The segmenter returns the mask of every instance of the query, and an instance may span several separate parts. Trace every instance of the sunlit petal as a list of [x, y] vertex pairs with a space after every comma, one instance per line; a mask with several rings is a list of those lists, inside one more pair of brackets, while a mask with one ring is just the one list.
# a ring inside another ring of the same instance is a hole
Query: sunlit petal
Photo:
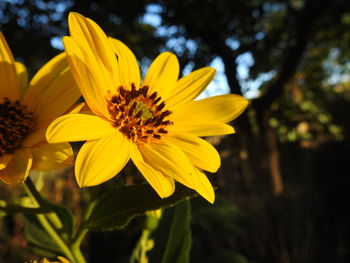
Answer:
[[107, 117], [109, 114], [107, 109], [106, 98], [113, 82], [109, 77], [105, 78], [99, 68], [95, 64], [95, 70], [90, 68], [86, 61], [86, 57], [73, 39], [69, 37], [64, 37], [63, 40], [68, 61], [74, 78], [76, 83], [80, 90], [86, 102], [90, 108], [96, 115], [103, 116]]
[[83, 113], [84, 112], [89, 111], [90, 116], [92, 114], [90, 110], [87, 106], [86, 103], [82, 102], [83, 103], [78, 103], [71, 106], [68, 110], [67, 114], [79, 113]]
[[87, 53], [87, 59], [91, 58], [95, 58], [97, 63], [102, 67], [112, 73], [112, 75], [116, 75], [117, 62], [109, 41], [108, 41], [107, 37], [103, 31], [94, 21], [79, 14], [74, 12], [70, 12], [68, 20], [69, 24], [69, 29], [71, 37], [77, 42], [80, 47], [84, 47], [84, 49]]
[[175, 87], [178, 78], [179, 72], [179, 64], [176, 56], [169, 52], [164, 52], [157, 57], [153, 62], [148, 70], [146, 75], [144, 81], [143, 85], [149, 86], [151, 92], [157, 92], [163, 99], [167, 99], [170, 93]]
[[94, 140], [103, 138], [111, 135], [118, 132], [113, 128], [110, 122], [103, 119], [97, 116], [85, 114], [68, 114], [58, 118], [50, 124], [48, 128], [46, 133], [46, 137], [48, 142], [53, 143], [72, 141], [77, 141]]
[[248, 104], [248, 100], [247, 100], [241, 96], [232, 94], [228, 94], [226, 95], [221, 95], [208, 98], [196, 101], [191, 102], [178, 109], [173, 115], [174, 121], [175, 122], [194, 120], [197, 122], [221, 122], [226, 123], [231, 121], [239, 116], [246, 108]]
[[212, 203], [214, 203], [215, 199], [215, 193], [213, 187], [211, 183], [207, 177], [200, 169], [196, 169], [196, 180], [198, 183], [198, 185], [196, 189], [195, 190], [209, 202]]
[[130, 88], [132, 83], [137, 87], [139, 87], [140, 83], [140, 72], [138, 64], [135, 56], [132, 52], [127, 46], [117, 39], [109, 38], [110, 41], [112, 45], [113, 49], [116, 54], [118, 58], [118, 62], [120, 71], [120, 84], [127, 88]]
[[211, 172], [216, 172], [220, 166], [221, 163], [220, 156], [216, 150], [211, 144], [204, 140], [195, 136], [187, 134], [173, 134], [166, 139], [178, 146], [182, 151], [186, 153], [191, 162], [196, 166], [204, 170]]
[[175, 187], [174, 180], [171, 178], [162, 174], [162, 173], [156, 170], [151, 166], [144, 161], [144, 159], [138, 149], [137, 146], [133, 146], [131, 152], [131, 158], [135, 165], [142, 174], [147, 181], [153, 188], [158, 194], [161, 198], [165, 198], [169, 196], [174, 193]]
[[81, 148], [76, 159], [75, 171], [77, 182], [80, 187], [86, 187], [100, 184], [110, 179], [119, 173], [120, 171], [126, 164], [130, 158], [130, 145], [123, 135], [117, 133], [115, 135], [98, 140], [86, 142]]
[[177, 82], [174, 90], [172, 90], [167, 101], [166, 105], [168, 109], [174, 110], [179, 107], [193, 100], [198, 97], [212, 80], [215, 74], [215, 69], [209, 67], [205, 67], [197, 70], [182, 78]]
[[176, 146], [168, 142], [167, 144], [160, 144], [162, 143], [151, 145], [143, 145], [140, 149], [143, 157], [146, 162], [156, 170], [160, 171], [163, 175], [168, 176], [172, 178], [190, 188], [195, 190], [205, 198], [210, 200], [213, 198], [207, 193], [207, 189], [203, 189], [203, 185], [207, 186], [207, 182], [198, 182], [198, 180], [203, 180], [202, 176], [198, 176], [198, 171], [190, 161], [183, 151], [182, 151]]
[[66, 258], [58, 256], [57, 258], [62, 262], [60, 263], [70, 263]]
[[0, 103], [3, 98], [6, 97], [11, 100], [14, 101], [19, 99], [19, 90], [16, 69], [15, 62], [11, 51], [2, 32], [0, 30]]
[[27, 70], [24, 64], [20, 63], [21, 62], [16, 62], [15, 64], [16, 68], [18, 83], [19, 90], [20, 94], [20, 98], [23, 98], [24, 95], [28, 85], [28, 75]]
[[167, 129], [171, 132], [180, 133], [192, 134], [193, 135], [202, 137], [207, 136], [224, 135], [236, 133], [233, 127], [229, 125], [224, 123], [214, 122], [206, 122], [188, 121], [184, 121], [182, 122], [175, 122], [173, 126], [172, 126]]
[[46, 126], [54, 119], [62, 115], [70, 108], [72, 104], [76, 102], [81, 95], [80, 92], [76, 86], [74, 80], [68, 67], [65, 54], [61, 53], [42, 67], [32, 80], [24, 98], [23, 103], [29, 106], [30, 111], [34, 112], [36, 123], [36, 130]]

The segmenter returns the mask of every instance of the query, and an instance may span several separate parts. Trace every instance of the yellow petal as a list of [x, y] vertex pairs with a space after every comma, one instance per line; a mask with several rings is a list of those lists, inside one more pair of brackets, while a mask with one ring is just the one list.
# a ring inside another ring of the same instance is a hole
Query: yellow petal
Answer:
[[1, 156], [0, 157], [0, 170], [4, 169], [7, 165], [10, 160], [12, 159], [13, 155], [9, 154], [5, 154]]
[[211, 144], [204, 140], [195, 136], [186, 134], [173, 134], [170, 136], [168, 136], [167, 140], [173, 143], [179, 147], [188, 157], [192, 164], [204, 170], [209, 171], [213, 173], [217, 171], [221, 163], [220, 156], [216, 150]]
[[22, 145], [26, 147], [30, 147], [34, 145], [39, 143], [46, 142], [46, 140], [45, 136], [47, 127], [46, 127], [38, 130], [36, 130], [27, 135], [22, 143]]
[[135, 84], [136, 88], [138, 88], [140, 84], [140, 72], [138, 64], [135, 56], [132, 52], [125, 44], [118, 40], [113, 38], [109, 38], [110, 41], [112, 45], [113, 49], [116, 54], [118, 58], [118, 62], [120, 71], [120, 82], [124, 87], [128, 89], [131, 87], [131, 83]]
[[113, 81], [110, 76], [106, 76], [106, 77], [102, 74], [105, 70], [95, 64], [93, 69], [86, 61], [87, 57], [82, 51], [75, 41], [69, 37], [64, 37], [63, 40], [67, 57], [68, 62], [72, 73], [76, 83], [84, 98], [86, 102], [90, 108], [96, 115], [108, 117], [109, 115], [107, 108], [106, 96], [108, 95], [108, 91], [111, 90], [111, 85], [117, 85]]
[[172, 90], [166, 103], [166, 107], [170, 109], [171, 108], [173, 109], [178, 107], [193, 100], [201, 94], [207, 86], [212, 80], [215, 75], [215, 69], [209, 67], [205, 67], [197, 70], [182, 78], [177, 82], [174, 90]]
[[191, 164], [188, 158], [182, 150], [176, 146], [168, 142], [167, 143], [149, 144], [145, 144], [140, 147], [140, 150], [145, 161], [156, 170], [160, 171], [164, 175], [174, 178], [175, 180], [188, 187], [195, 190], [206, 199], [211, 200], [211, 196], [207, 192], [207, 188], [204, 189], [203, 185], [207, 185], [207, 181], [200, 182], [197, 180], [204, 180], [202, 176], [198, 175], [197, 167], [196, 169], [193, 164]]
[[68, 20], [69, 24], [69, 29], [71, 37], [78, 43], [80, 47], [84, 47], [84, 49], [88, 55], [92, 55], [98, 59], [98, 62], [101, 62], [104, 67], [108, 70], [116, 75], [117, 63], [115, 56], [109, 41], [107, 37], [103, 31], [94, 21], [79, 14], [74, 12], [70, 12]]
[[[70, 114], [82, 112], [90, 110], [89, 109], [86, 104], [87, 103], [81, 102], [83, 103], [78, 103], [73, 105], [68, 109], [67, 114], [69, 113]], [[90, 113], [92, 114], [91, 111]]]
[[19, 100], [19, 90], [16, 70], [15, 63], [12, 53], [6, 41], [6, 40], [1, 31], [0, 32], [0, 103], [3, 98], [6, 97], [13, 101]]
[[153, 62], [148, 70], [146, 75], [144, 81], [143, 85], [149, 86], [150, 90], [150, 94], [156, 91], [163, 99], [167, 99], [170, 93], [175, 87], [178, 78], [179, 72], [179, 64], [176, 56], [169, 52], [164, 52], [157, 57]]
[[47, 141], [51, 143], [66, 142], [81, 141], [90, 140], [94, 140], [103, 138], [119, 132], [114, 128], [112, 126], [110, 122], [103, 119], [97, 116], [85, 114], [68, 114], [60, 117], [53, 121], [49, 126], [47, 130], [46, 135]]
[[209, 202], [213, 204], [215, 200], [215, 193], [211, 183], [207, 177], [200, 169], [196, 169], [196, 174], [198, 185], [196, 189], [195, 190]]
[[130, 158], [130, 145], [126, 138], [122, 134], [118, 133], [112, 136], [98, 140], [86, 142], [81, 148], [76, 159], [75, 169], [75, 173], [78, 185], [81, 187], [86, 187], [100, 184], [110, 179], [119, 173], [120, 171], [126, 164]]
[[29, 173], [29, 171], [32, 165], [32, 156], [31, 152], [27, 149], [26, 148], [22, 148], [15, 151], [15, 152], [12, 159], [7, 165], [5, 169], [1, 170], [0, 171], [0, 179], [4, 182], [8, 184], [14, 184], [23, 182], [25, 180]]
[[22, 63], [18, 62], [16, 62], [15, 65], [17, 74], [19, 90], [20, 94], [20, 98], [23, 98], [24, 95], [28, 85], [28, 75], [26, 67]]
[[71, 262], [66, 259], [66, 258], [58, 256], [57, 258], [63, 263], [69, 263]]
[[[66, 56], [64, 52], [62, 52], [55, 56], [42, 66], [35, 74], [31, 80], [30, 84], [35, 86], [40, 84], [40, 86], [47, 86], [51, 83], [53, 78], [52, 76], [48, 76], [49, 74], [58, 75], [67, 68], [68, 64], [67, 63]], [[34, 92], [33, 96], [34, 96], [40, 93], [40, 91], [35, 90], [30, 92]]]
[[211, 122], [209, 121], [218, 122], [229, 122], [238, 117], [246, 108], [248, 104], [248, 100], [247, 100], [241, 96], [232, 94], [225, 95], [221, 95], [208, 98], [197, 101], [193, 101], [183, 106], [179, 109], [173, 113], [172, 117], [174, 122], [181, 121], [195, 120], [197, 122]]
[[[93, 21], [77, 13], [69, 13], [69, 28], [72, 38], [81, 51], [84, 59], [83, 60], [86, 64], [86, 66], [92, 74], [95, 79], [95, 81], [99, 86], [100, 91], [109, 91], [113, 92], [116, 88], [120, 86], [118, 64], [112, 46], [107, 37], [100, 27]], [[102, 92], [102, 96], [107, 93]]]
[[33, 162], [32, 169], [41, 171], [50, 170], [66, 167], [72, 165], [74, 161], [73, 152], [71, 146], [67, 143], [59, 143], [55, 144], [46, 144], [36, 147], [30, 148], [33, 156]]
[[156, 170], [151, 166], [145, 162], [137, 146], [132, 145], [131, 152], [131, 158], [135, 165], [142, 174], [147, 181], [153, 188], [161, 198], [165, 198], [168, 197], [174, 193], [175, 187], [174, 180], [171, 178], [164, 175], [160, 172]]
[[233, 127], [227, 124], [223, 123], [211, 122], [207, 122], [185, 121], [183, 122], [175, 122], [173, 126], [169, 126], [168, 131], [169, 129], [169, 132], [193, 134], [192, 135], [203, 137], [204, 136], [209, 136], [222, 135], [233, 134], [235, 131]]
[[69, 69], [65, 54], [62, 53], [51, 60], [39, 70], [32, 80], [24, 98], [23, 103], [29, 106], [29, 110], [33, 111], [34, 113], [36, 124], [36, 129], [37, 129], [47, 126], [51, 121], [65, 113], [78, 99], [81, 95], [80, 92], [75, 83], [72, 75]]

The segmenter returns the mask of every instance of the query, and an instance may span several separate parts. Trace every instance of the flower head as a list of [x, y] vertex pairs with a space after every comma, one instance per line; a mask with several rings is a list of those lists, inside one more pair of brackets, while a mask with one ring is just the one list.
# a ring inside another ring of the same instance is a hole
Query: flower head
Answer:
[[72, 164], [73, 158], [73, 154], [71, 148], [68, 143], [48, 144], [45, 138], [46, 129], [50, 122], [65, 113], [81, 95], [75, 84], [67, 64], [65, 54], [63, 53], [55, 57], [39, 70], [28, 85], [27, 72], [24, 65], [15, 61], [7, 43], [2, 33], [0, 31], [0, 179], [6, 183], [12, 184], [21, 182], [27, 177], [30, 170], [46, 170], [59, 168]]
[[160, 54], [151, 65], [143, 81], [141, 81], [139, 68], [134, 54], [121, 42], [107, 36], [95, 22], [76, 13], [70, 13], [69, 18], [70, 37], [64, 37], [65, 50], [75, 80], [91, 111], [84, 114], [71, 114], [60, 117], [49, 126], [46, 136], [49, 142], [80, 141], [87, 141], [79, 151], [76, 162], [75, 171], [78, 184], [82, 187], [101, 184], [114, 176], [123, 168], [130, 158], [161, 198], [169, 197], [174, 191], [174, 179], [175, 180], [195, 190], [210, 202], [214, 202], [214, 192], [211, 184], [202, 170], [216, 172], [220, 165], [220, 157], [215, 148], [198, 136], [223, 135], [233, 133], [234, 129], [226, 123], [232, 120], [244, 111], [248, 101], [237, 95], [225, 95], [194, 101], [197, 96], [204, 90], [215, 74], [215, 70], [208, 67], [197, 70], [178, 80], [179, 66], [176, 56], [168, 52]]

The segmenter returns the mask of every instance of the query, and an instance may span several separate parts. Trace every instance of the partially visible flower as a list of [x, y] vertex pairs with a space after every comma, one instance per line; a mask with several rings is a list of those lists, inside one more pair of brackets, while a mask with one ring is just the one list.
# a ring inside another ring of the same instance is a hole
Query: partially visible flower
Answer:
[[247, 106], [247, 100], [237, 95], [223, 95], [197, 101], [193, 100], [204, 90], [215, 74], [215, 70], [208, 67], [197, 70], [178, 80], [179, 66], [176, 56], [168, 52], [160, 54], [151, 65], [143, 81], [141, 81], [138, 63], [133, 53], [120, 41], [107, 37], [96, 23], [76, 13], [70, 13], [69, 18], [70, 37], [64, 37], [64, 43], [68, 61], [77, 84], [92, 113], [86, 114], [71, 114], [60, 117], [49, 126], [46, 136], [49, 142], [57, 143], [67, 141], [87, 141], [78, 152], [75, 168], [76, 178], [80, 187], [99, 185], [117, 174], [131, 158], [136, 166], [161, 198], [169, 197], [175, 190], [174, 179], [184, 185], [195, 190], [210, 202], [214, 202], [215, 195], [212, 185], [202, 170], [216, 172], [220, 165], [220, 156], [213, 146], [199, 137], [234, 133], [234, 129], [226, 123], [234, 119], [242, 113]]
[[159, 209], [155, 210], [151, 210], [146, 212], [146, 216], [145, 225], [144, 229], [146, 229], [150, 231], [154, 231], [157, 227], [162, 216], [162, 209]]
[[62, 257], [58, 256], [60, 257], [56, 257], [61, 261], [51, 261], [45, 258], [40, 259], [39, 261], [35, 260], [31, 260], [31, 261], [25, 263], [69, 263], [71, 262], [66, 259], [67, 258]]
[[48, 144], [45, 138], [45, 133], [48, 125], [56, 118], [67, 112], [77, 100], [80, 95], [79, 91], [76, 87], [66, 61], [66, 57], [64, 53], [57, 56], [50, 61], [39, 70], [28, 85], [27, 72], [24, 65], [15, 61], [8, 45], [2, 33], [0, 31], [0, 179], [6, 183], [11, 184], [22, 182], [27, 177], [30, 170], [49, 170], [67, 166], [72, 164], [73, 160], [73, 154], [70, 145], [66, 143]]

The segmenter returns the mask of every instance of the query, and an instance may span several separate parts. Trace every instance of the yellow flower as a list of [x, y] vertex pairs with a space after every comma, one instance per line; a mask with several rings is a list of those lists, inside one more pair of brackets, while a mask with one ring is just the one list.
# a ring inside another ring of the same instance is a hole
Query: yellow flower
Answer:
[[45, 138], [46, 127], [55, 119], [65, 113], [80, 96], [79, 90], [75, 87], [74, 80], [69, 70], [64, 52], [57, 56], [50, 61], [38, 71], [31, 81], [28, 87], [27, 71], [24, 65], [15, 61], [7, 43], [2, 33], [0, 31], [0, 179], [6, 183], [11, 184], [22, 182], [27, 177], [30, 170], [46, 170], [59, 168], [72, 164], [73, 158], [73, 154], [71, 148], [68, 143], [48, 144]]
[[42, 258], [42, 259], [38, 261], [36, 260], [32, 260], [27, 263], [71, 263], [68, 260], [63, 257], [59, 257], [61, 256], [57, 257], [60, 261], [51, 261], [45, 258]]
[[234, 133], [234, 129], [226, 123], [237, 117], [247, 107], [247, 100], [237, 95], [223, 95], [197, 101], [193, 100], [204, 90], [215, 74], [215, 70], [208, 67], [200, 69], [178, 80], [179, 66], [176, 56], [166, 51], [157, 57], [150, 67], [142, 83], [139, 68], [134, 54], [120, 41], [107, 37], [102, 30], [95, 22], [76, 13], [70, 13], [69, 18], [70, 37], [64, 37], [64, 43], [68, 61], [77, 84], [92, 112], [84, 114], [71, 114], [60, 117], [49, 126], [46, 136], [49, 142], [80, 141], [87, 141], [79, 151], [76, 161], [75, 171], [78, 184], [82, 187], [98, 185], [112, 178], [123, 168], [130, 158], [162, 199], [169, 196], [175, 191], [174, 179], [184, 185], [195, 190], [210, 202], [214, 202], [215, 197], [212, 185], [202, 170], [216, 172], [220, 165], [220, 157], [214, 147], [199, 137]]

